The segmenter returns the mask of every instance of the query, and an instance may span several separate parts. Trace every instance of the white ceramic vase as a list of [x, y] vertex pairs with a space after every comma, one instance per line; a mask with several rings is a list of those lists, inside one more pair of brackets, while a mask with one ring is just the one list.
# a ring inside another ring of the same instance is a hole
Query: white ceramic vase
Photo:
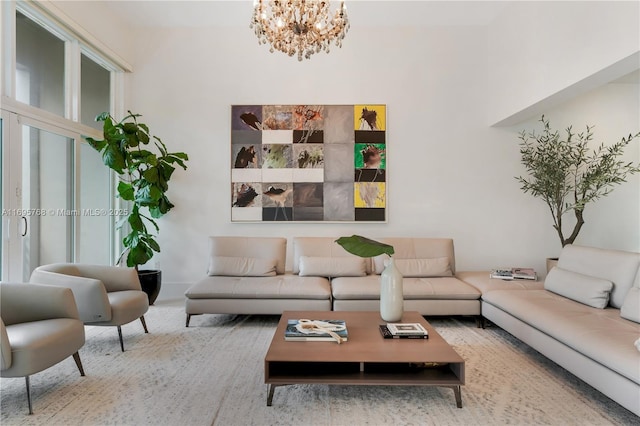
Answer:
[[381, 317], [384, 321], [391, 322], [397, 322], [401, 320], [403, 313], [403, 276], [396, 267], [393, 256], [391, 258], [381, 275], [380, 310]]

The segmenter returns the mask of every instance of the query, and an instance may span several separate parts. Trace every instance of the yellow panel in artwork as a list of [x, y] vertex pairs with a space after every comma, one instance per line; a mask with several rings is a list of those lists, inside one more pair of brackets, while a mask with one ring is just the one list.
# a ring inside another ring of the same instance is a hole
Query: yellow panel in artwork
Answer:
[[354, 206], [362, 208], [382, 208], [386, 207], [385, 182], [359, 182], [354, 184]]
[[386, 105], [354, 105], [354, 130], [378, 130], [382, 131], [386, 130]]

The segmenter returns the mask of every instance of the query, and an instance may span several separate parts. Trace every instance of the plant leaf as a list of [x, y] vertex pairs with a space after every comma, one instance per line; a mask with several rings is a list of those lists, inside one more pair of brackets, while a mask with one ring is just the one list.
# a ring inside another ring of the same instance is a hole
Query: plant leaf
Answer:
[[394, 254], [394, 250], [393, 246], [373, 240], [357, 235], [353, 235], [349, 237], [341, 237], [335, 241], [337, 243], [350, 253], [362, 257], [374, 257], [382, 254], [386, 254], [390, 256]]

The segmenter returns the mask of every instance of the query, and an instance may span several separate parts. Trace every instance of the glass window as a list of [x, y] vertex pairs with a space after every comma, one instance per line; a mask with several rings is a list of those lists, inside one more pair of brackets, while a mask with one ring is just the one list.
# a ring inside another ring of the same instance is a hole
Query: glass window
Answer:
[[98, 129], [102, 129], [102, 122], [95, 122], [95, 117], [103, 112], [110, 112], [110, 72], [82, 53], [81, 58], [81, 123]]
[[17, 79], [16, 96], [17, 100], [53, 113], [64, 117], [65, 98], [64, 93], [64, 61], [65, 43], [54, 35], [21, 13], [16, 11], [16, 61]]

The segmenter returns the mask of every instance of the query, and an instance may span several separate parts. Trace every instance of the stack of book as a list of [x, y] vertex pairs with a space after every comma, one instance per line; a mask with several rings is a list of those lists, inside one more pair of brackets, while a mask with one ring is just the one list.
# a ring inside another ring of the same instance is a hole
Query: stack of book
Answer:
[[335, 341], [339, 343], [344, 342], [348, 340], [348, 333], [345, 320], [325, 320], [289, 319], [284, 337], [286, 341]]
[[420, 323], [387, 323], [379, 326], [382, 336], [389, 339], [393, 338], [398, 339], [402, 338], [409, 339], [428, 339], [428, 332]]
[[507, 280], [522, 279], [529, 280], [537, 280], [537, 274], [533, 268], [513, 268], [509, 269], [496, 269], [492, 270], [490, 274], [490, 278], [500, 279]]

